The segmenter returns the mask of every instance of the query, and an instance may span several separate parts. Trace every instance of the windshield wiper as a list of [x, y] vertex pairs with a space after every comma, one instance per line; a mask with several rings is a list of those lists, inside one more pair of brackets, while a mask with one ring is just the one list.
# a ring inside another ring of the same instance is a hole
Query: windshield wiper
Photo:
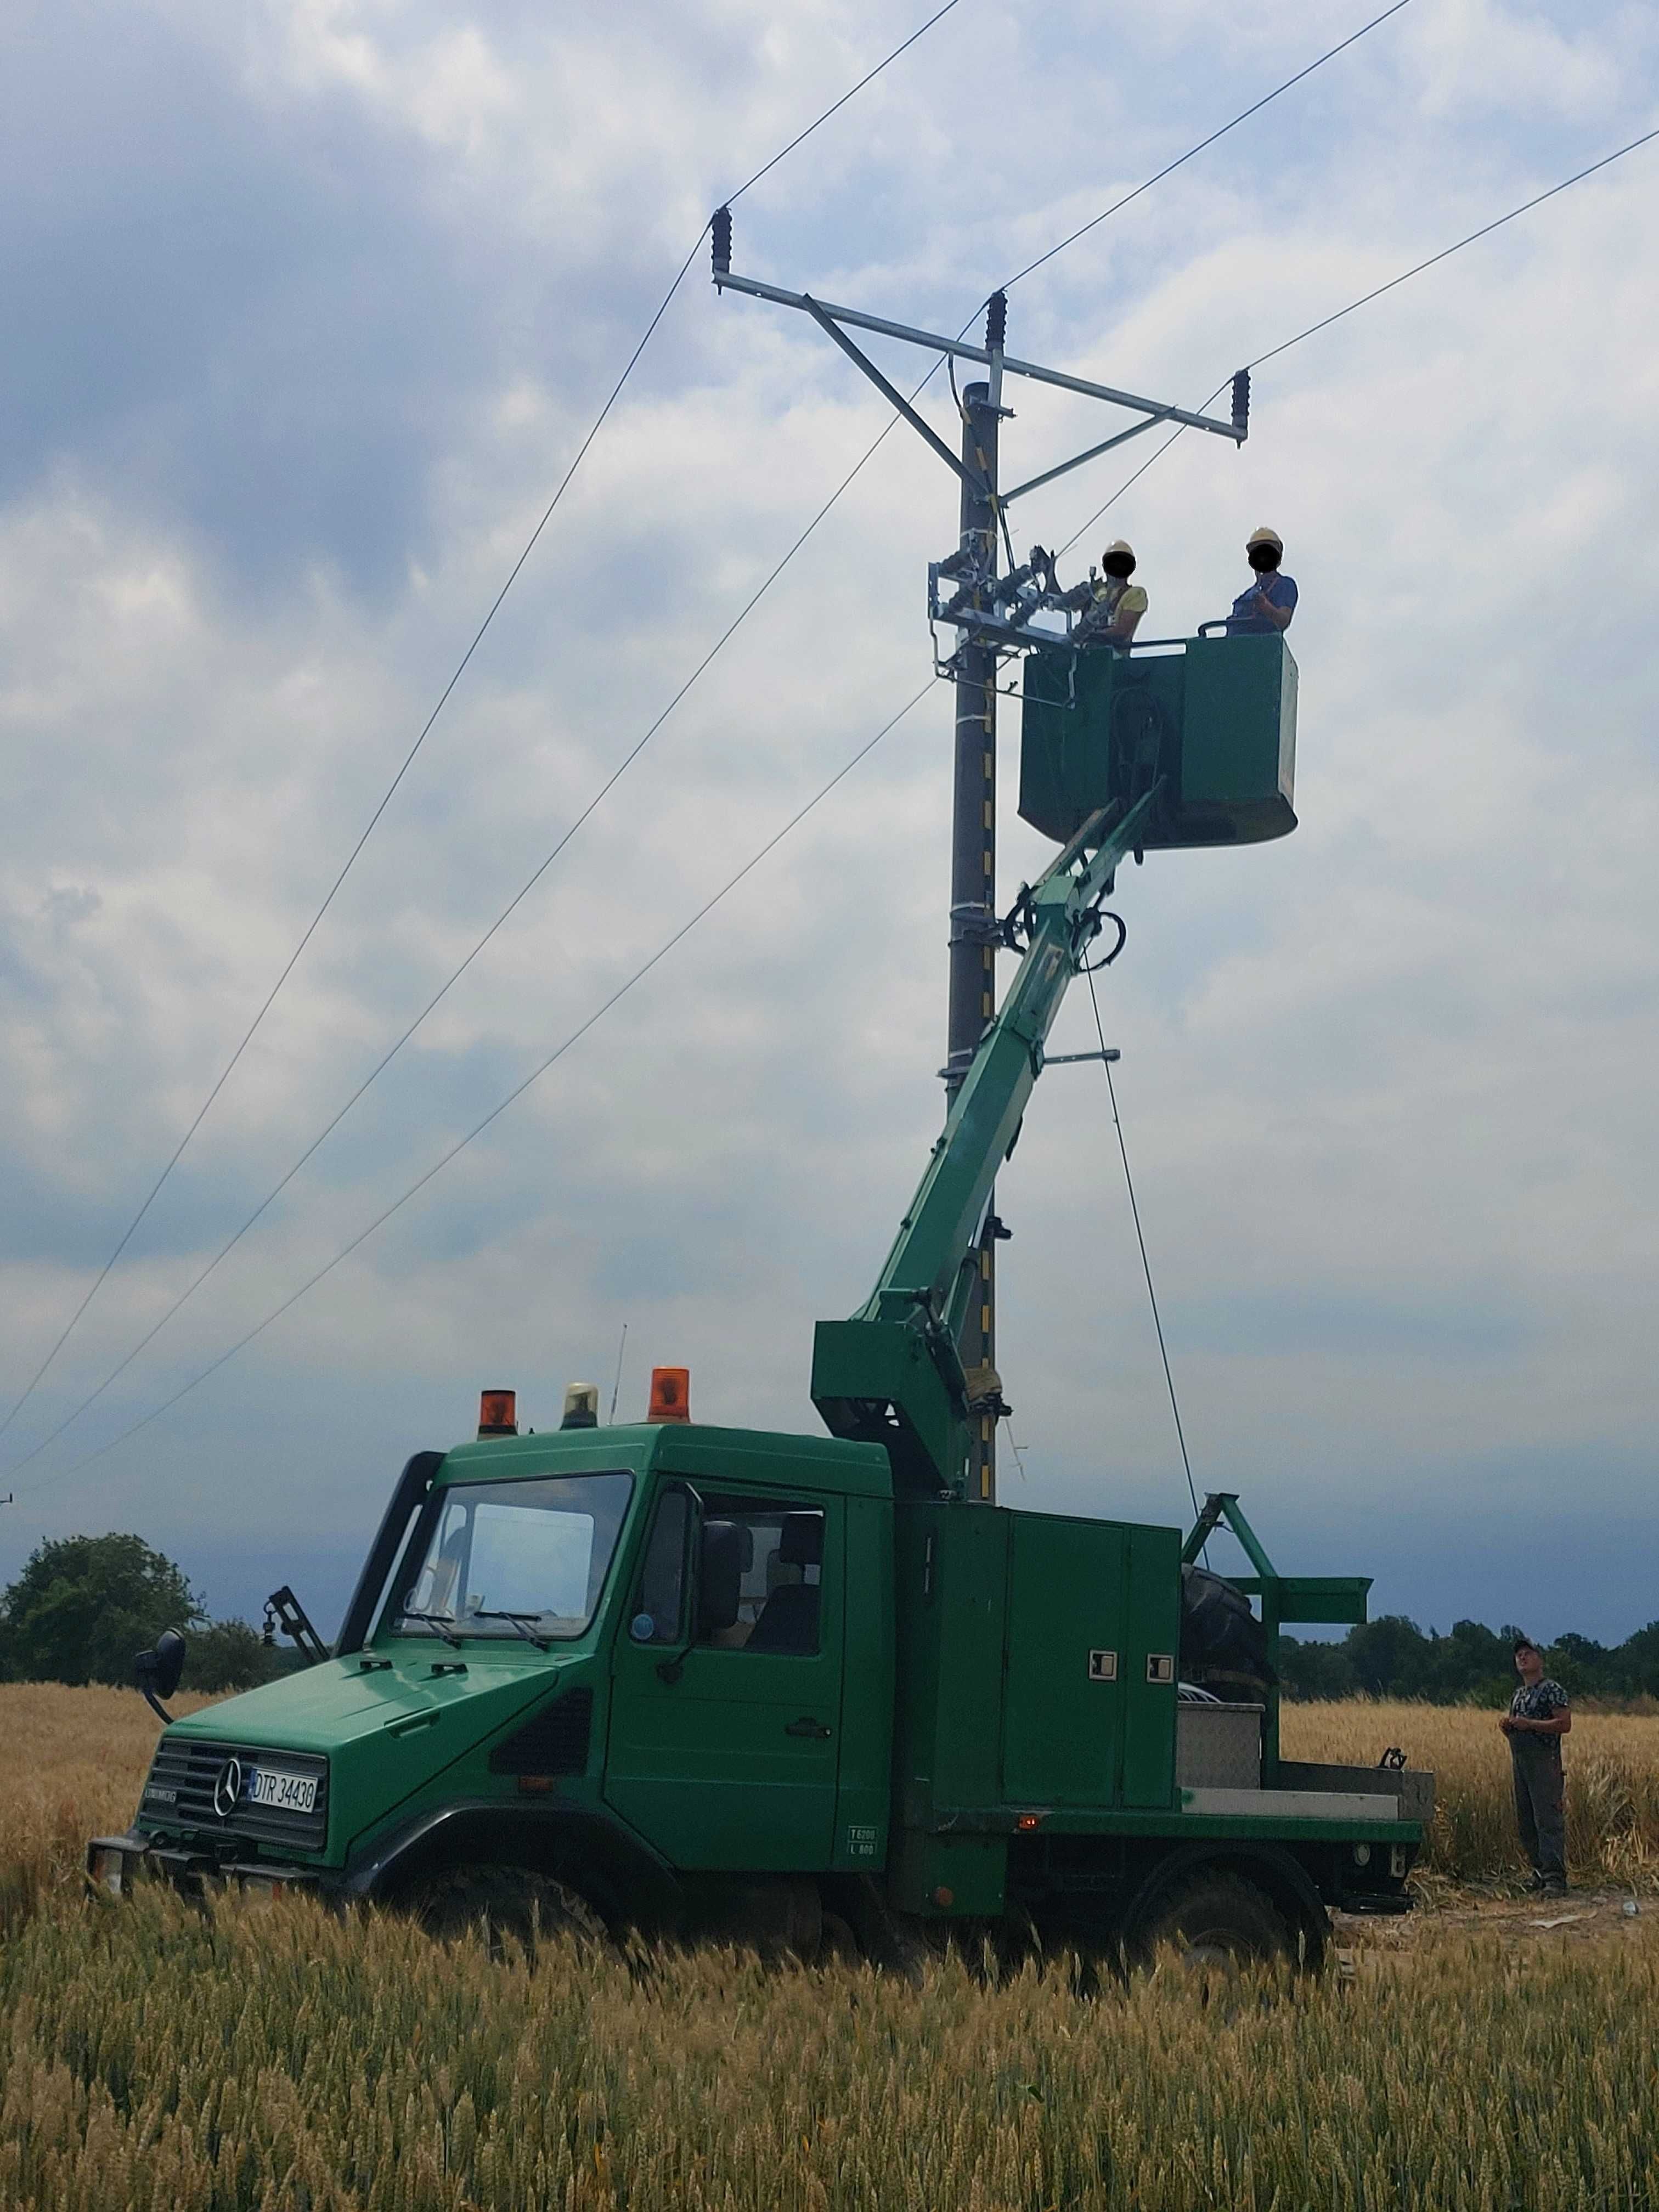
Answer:
[[400, 1618], [406, 1620], [416, 1620], [431, 1626], [447, 1644], [455, 1648], [460, 1648], [461, 1639], [447, 1624], [453, 1622], [454, 1615], [447, 1616], [428, 1612], [422, 1612], [405, 1607], [400, 1609]]
[[520, 1636], [544, 1651], [551, 1648], [551, 1640], [537, 1633], [527, 1625], [542, 1618], [539, 1613], [474, 1609], [470, 1617], [476, 1620], [501, 1619], [508, 1621]]

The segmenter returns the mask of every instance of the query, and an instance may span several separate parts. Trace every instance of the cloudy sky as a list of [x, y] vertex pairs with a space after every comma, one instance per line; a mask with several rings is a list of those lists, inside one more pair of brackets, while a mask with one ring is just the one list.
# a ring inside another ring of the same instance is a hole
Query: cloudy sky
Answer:
[[[750, 877], [448, 1169], [239, 1356], [128, 1440], [89, 1458], [187, 1382], [326, 1263], [578, 1027], [926, 683], [924, 563], [954, 543], [955, 489], [908, 432], [894, 434], [434, 1015], [194, 1298], [64, 1432], [38, 1452], [273, 1188], [520, 890], [883, 428], [883, 404], [804, 318], [715, 297], [702, 254], [376, 831], [198, 1133], [105, 1285], [0, 1443], [0, 1578], [44, 1535], [131, 1528], [179, 1556], [216, 1611], [247, 1611], [289, 1577], [331, 1631], [386, 1493], [407, 1452], [467, 1434], [481, 1384], [556, 1420], [562, 1384], [687, 1363], [710, 1419], [811, 1427], [811, 1328], [864, 1296], [936, 1131], [942, 1054], [951, 702], [937, 687]], [[1194, 626], [1240, 589], [1243, 538], [1266, 519], [1301, 590], [1299, 828], [1237, 854], [1153, 856], [1120, 886], [1131, 932], [1103, 998], [1118, 1089], [1199, 1487], [1234, 1487], [1287, 1568], [1372, 1572], [1377, 1607], [1608, 1636], [1658, 1614], [1655, 1314], [1659, 308], [1651, 281], [1659, 143], [1633, 155], [1267, 366], [1241, 453], [1190, 435], [1080, 542], [1133, 538], [1160, 636]], [[502, 584], [709, 210], [914, 28], [925, 0], [15, 0], [0, 26], [0, 1412], [10, 1409], [108, 1257], [275, 981]], [[1607, 0], [1419, 0], [1016, 288], [1008, 341], [1073, 373], [1194, 404], [1244, 361], [1655, 125], [1659, 16]], [[1349, 0], [1229, 11], [966, 1], [737, 208], [737, 267], [955, 331], [988, 289], [1376, 12]], [[1091, 1068], [1054, 1070], [1036, 1100], [1002, 1204], [1002, 1364], [1024, 1473], [1005, 1449], [1009, 1502], [1173, 1520], [1186, 1495], [1102, 1082]], [[1120, 426], [1091, 404], [1017, 390], [1004, 453], [1021, 477]], [[1020, 540], [1068, 538], [1127, 472], [1099, 464], [1035, 496]], [[1015, 815], [1018, 709], [1003, 720], [1005, 892], [1043, 863]], [[1062, 1015], [1057, 1049], [1088, 1042], [1086, 1000]]]

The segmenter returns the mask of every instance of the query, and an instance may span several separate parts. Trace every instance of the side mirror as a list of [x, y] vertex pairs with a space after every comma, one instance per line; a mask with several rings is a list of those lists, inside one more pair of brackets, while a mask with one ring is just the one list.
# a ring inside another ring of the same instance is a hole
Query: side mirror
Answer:
[[697, 1632], [700, 1639], [731, 1628], [738, 1620], [741, 1593], [744, 1529], [732, 1522], [708, 1521], [702, 1527], [697, 1598]]
[[175, 1629], [162, 1632], [154, 1649], [137, 1654], [134, 1663], [135, 1680], [146, 1701], [165, 1724], [172, 1719], [161, 1701], [178, 1691], [187, 1650], [185, 1636]]

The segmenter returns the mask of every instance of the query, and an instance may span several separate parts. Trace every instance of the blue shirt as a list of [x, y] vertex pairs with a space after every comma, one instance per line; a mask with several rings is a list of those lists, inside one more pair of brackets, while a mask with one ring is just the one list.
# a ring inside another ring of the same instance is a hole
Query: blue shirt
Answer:
[[1297, 588], [1294, 580], [1277, 570], [1262, 573], [1235, 601], [1226, 624], [1227, 635], [1275, 634], [1276, 627], [1252, 605], [1258, 590], [1264, 587], [1270, 604], [1282, 610], [1294, 610], [1297, 602]]

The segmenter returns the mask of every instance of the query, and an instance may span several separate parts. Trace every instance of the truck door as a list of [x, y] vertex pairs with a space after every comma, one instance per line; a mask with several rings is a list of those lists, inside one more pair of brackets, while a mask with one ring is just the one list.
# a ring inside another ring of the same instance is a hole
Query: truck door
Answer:
[[[841, 1730], [845, 1531], [841, 1501], [802, 1494], [729, 1495], [674, 1485], [659, 1497], [629, 1610], [615, 1644], [605, 1794], [617, 1812], [676, 1865], [692, 1869], [805, 1871], [826, 1868], [832, 1856]], [[709, 1619], [697, 1568], [710, 1529], [715, 1553], [736, 1558], [735, 1619]]]

